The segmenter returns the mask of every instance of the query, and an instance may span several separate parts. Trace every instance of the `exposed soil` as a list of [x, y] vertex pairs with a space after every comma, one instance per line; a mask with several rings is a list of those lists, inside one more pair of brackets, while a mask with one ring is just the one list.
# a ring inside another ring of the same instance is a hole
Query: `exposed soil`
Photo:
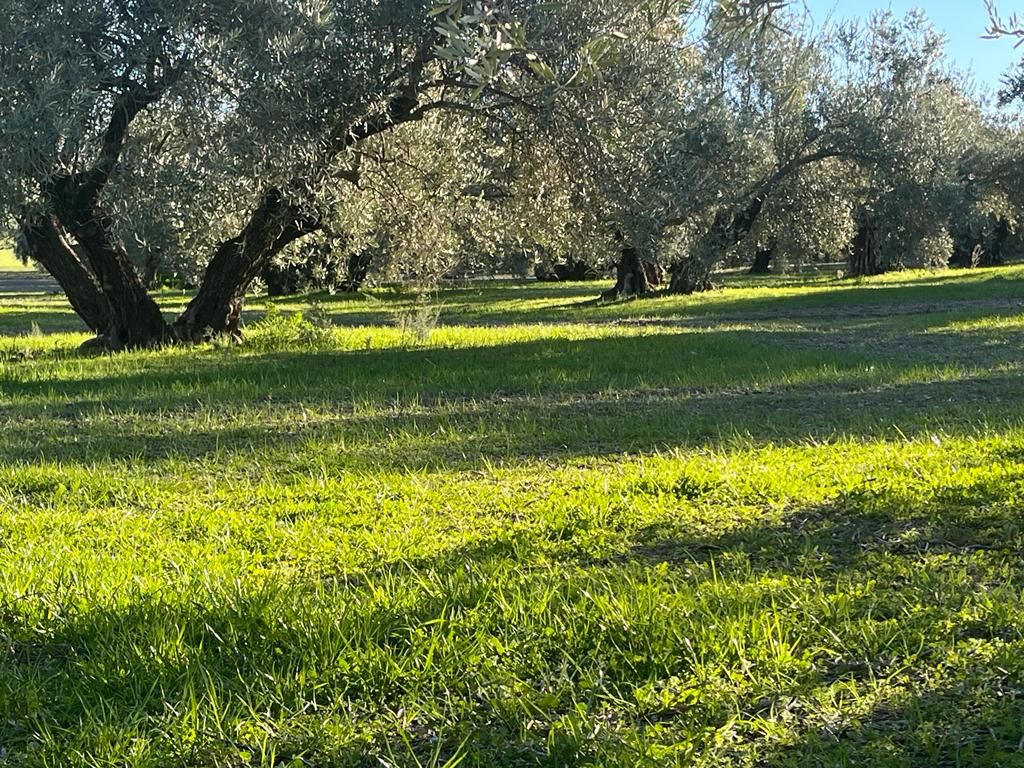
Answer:
[[57, 293], [61, 291], [60, 287], [49, 275], [33, 270], [0, 270], [0, 294], [17, 293]]

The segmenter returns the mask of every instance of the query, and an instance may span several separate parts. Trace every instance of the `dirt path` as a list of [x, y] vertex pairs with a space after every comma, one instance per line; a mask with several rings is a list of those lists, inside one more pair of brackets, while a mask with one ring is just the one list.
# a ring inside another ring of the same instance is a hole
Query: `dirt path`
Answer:
[[50, 276], [31, 269], [23, 270], [0, 270], [0, 294], [33, 293], [60, 293], [60, 286]]

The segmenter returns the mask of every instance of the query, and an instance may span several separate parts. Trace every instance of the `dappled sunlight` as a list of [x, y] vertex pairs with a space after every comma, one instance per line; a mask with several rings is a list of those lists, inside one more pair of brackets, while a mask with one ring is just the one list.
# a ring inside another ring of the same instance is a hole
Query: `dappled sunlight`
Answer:
[[[0, 768], [1024, 768], [1024, 253], [1022, 168], [1024, 71], [987, 90], [924, 13], [816, 12], [821, 0], [424, 2], [420, 0], [0, 2], [0, 375]], [[1002, 16], [995, 0], [977, 11], [989, 38], [1024, 39], [1024, 18]]]
[[[50, 754], [93, 749], [112, 733], [159, 761], [200, 730], [273, 728], [281, 748], [358, 765], [366, 743], [350, 729], [352, 718], [381, 733], [418, 729], [455, 750], [464, 738], [527, 762], [559, 732], [599, 733], [602, 755], [623, 756], [641, 749], [675, 761], [721, 741], [779, 765], [805, 766], [827, 756], [862, 765], [892, 752], [926, 761], [957, 748], [978, 759], [1016, 747], [1020, 735], [997, 723], [1024, 716], [1012, 691], [1023, 644], [1020, 503], [1024, 493], [1024, 407], [1019, 346], [1000, 343], [1021, 319], [945, 284], [954, 297], [941, 314], [914, 300], [903, 313], [790, 315], [807, 297], [773, 300], [757, 291], [566, 310], [573, 322], [552, 321], [549, 313], [572, 298], [556, 287], [521, 306], [515, 295], [480, 323], [468, 288], [457, 321], [411, 333], [380, 308], [373, 323], [321, 328], [287, 318], [309, 304], [283, 301], [276, 320], [251, 322], [247, 342], [88, 357], [75, 351], [84, 334], [41, 332], [0, 338], [0, 603], [9, 653], [0, 663], [4, 742]], [[727, 298], [731, 316], [632, 320], [633, 311], [673, 312]], [[54, 310], [49, 298], [31, 299], [7, 320]], [[238, 752], [211, 740], [214, 763]], [[354, 313], [373, 302], [351, 298]]]
[[[783, 279], [781, 287], [767, 278], [729, 281], [723, 289], [691, 295], [602, 304], [593, 302], [608, 283], [548, 284], [531, 282], [473, 286], [425, 295], [427, 304], [437, 305], [439, 326], [501, 326], [524, 324], [635, 322], [676, 320], [696, 323], [793, 322], [795, 318], [830, 322], [840, 316], [855, 319], [877, 311], [881, 316], [906, 315], [909, 321], [921, 313], [1013, 311], [1024, 298], [1024, 267], [1014, 266], [972, 271], [961, 270], [897, 272], [856, 281], [834, 279], [807, 284]], [[249, 301], [248, 323], [257, 323], [271, 304], [284, 313], [307, 311], [312, 305], [340, 326], [394, 327], [402, 314], [423, 305], [424, 298], [416, 292], [377, 288], [356, 296], [323, 294], [277, 299], [256, 298]], [[19, 336], [29, 331], [34, 322], [47, 333], [81, 329], [81, 324], [62, 296], [0, 296], [0, 336]], [[180, 312], [188, 297], [172, 290], [156, 294], [167, 317]]]
[[[657, 723], [667, 743], [676, 742], [696, 718], [759, 743], [796, 707], [807, 743], [778, 742], [780, 759], [828, 744], [852, 729], [863, 734], [849, 745], [863, 760], [893, 736], [909, 751], [927, 750], [933, 727], [976, 729], [993, 748], [1015, 744], [1016, 734], [989, 732], [987, 716], [1019, 714], [1012, 696], [995, 702], [985, 695], [1009, 668], [1019, 647], [1020, 577], [1003, 565], [1023, 543], [1015, 504], [1024, 487], [1024, 473], [1012, 458], [1024, 444], [1020, 431], [999, 436], [772, 446], [662, 453], [631, 462], [614, 459], [439, 473], [348, 473], [324, 458], [254, 473], [260, 454], [177, 460], [152, 475], [146, 462], [94, 469], [54, 464], [0, 469], [0, 503], [15, 510], [4, 517], [7, 553], [0, 581], [19, 623], [43, 622], [53, 604], [86, 603], [45, 634], [16, 633], [6, 674], [19, 684], [8, 705], [13, 722], [32, 722], [41, 700], [54, 732], [87, 743], [100, 733], [87, 716], [100, 695], [87, 687], [97, 669], [126, 668], [106, 689], [122, 733], [139, 735], [153, 724], [152, 707], [168, 734], [195, 724], [160, 706], [231, 684], [232, 674], [259, 680], [226, 704], [233, 716], [252, 722], [248, 707], [271, 696], [290, 729], [303, 729], [302, 709], [315, 699], [320, 718], [340, 718], [339, 700], [386, 728], [401, 707], [432, 699], [438, 679], [447, 680], [448, 692], [477, 702], [459, 715], [480, 730], [499, 712], [514, 729], [502, 738], [532, 743], [530, 725], [573, 712], [592, 725], [614, 711], [617, 722]], [[989, 703], [976, 716], [961, 712], [965, 695]], [[44, 663], [53, 687], [30, 673]], [[898, 732], [888, 723], [901, 711]]]

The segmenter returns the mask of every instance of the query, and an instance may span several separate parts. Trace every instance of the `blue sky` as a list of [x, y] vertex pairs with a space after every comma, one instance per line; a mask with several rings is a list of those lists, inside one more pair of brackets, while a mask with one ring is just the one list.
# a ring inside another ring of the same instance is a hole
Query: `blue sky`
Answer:
[[[793, 9], [799, 11], [801, 6], [805, 6], [815, 21], [820, 23], [830, 16], [835, 20], [853, 19], [870, 15], [873, 11], [889, 9], [900, 15], [913, 8], [919, 8], [949, 40], [949, 53], [961, 68], [974, 72], [977, 85], [997, 88], [1004, 73], [1024, 55], [1024, 46], [1014, 51], [1014, 42], [1008, 39], [988, 40], [981, 39], [987, 27], [988, 17], [984, 0], [792, 0]], [[999, 0], [997, 4], [1005, 14], [1020, 9], [1019, 0]]]

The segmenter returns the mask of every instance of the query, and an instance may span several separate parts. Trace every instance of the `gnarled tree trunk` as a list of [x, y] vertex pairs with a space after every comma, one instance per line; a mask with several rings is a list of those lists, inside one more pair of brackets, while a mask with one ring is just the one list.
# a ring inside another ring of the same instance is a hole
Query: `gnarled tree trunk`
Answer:
[[866, 212], [862, 211], [856, 215], [856, 233], [850, 250], [848, 277], [872, 276], [883, 273], [885, 269], [880, 260], [880, 251], [877, 228]]
[[295, 275], [296, 270], [286, 266], [282, 266], [272, 261], [268, 261], [261, 271], [260, 278], [266, 287], [267, 295], [271, 297], [279, 297], [293, 295], [299, 292], [299, 285]]
[[297, 206], [287, 200], [279, 189], [269, 189], [241, 233], [221, 244], [208, 265], [198, 293], [174, 324], [174, 336], [181, 341], [200, 341], [214, 335], [228, 335], [236, 339], [241, 337], [241, 315], [246, 291], [268, 262], [289, 243], [316, 230], [319, 226], [319, 218], [305, 213]]
[[148, 347], [162, 344], [168, 339], [168, 327], [156, 302], [148, 293], [143, 279], [120, 243], [113, 234], [110, 220], [98, 206], [82, 205], [76, 193], [58, 193], [54, 200], [61, 223], [68, 228], [82, 248], [92, 272], [107, 302], [110, 313], [110, 326], [104, 335], [106, 347], [114, 349]]
[[710, 276], [709, 264], [699, 258], [685, 258], [673, 263], [670, 268], [669, 293], [687, 295], [697, 292], [712, 290], [714, 286]]
[[110, 333], [112, 325], [111, 309], [95, 277], [82, 261], [51, 215], [30, 215], [19, 221], [19, 228], [29, 256], [41, 265], [61, 286], [74, 310], [97, 336], [104, 337]]
[[159, 271], [163, 260], [161, 254], [159, 247], [151, 247], [146, 251], [144, 265], [143, 282], [147, 290], [153, 290], [159, 287]]
[[570, 255], [565, 261], [549, 266], [545, 264], [539, 264], [535, 269], [535, 278], [541, 282], [580, 282], [600, 279], [600, 273], [587, 261]]
[[661, 281], [660, 269], [655, 265], [643, 259], [638, 249], [632, 246], [626, 246], [621, 249], [621, 256], [616, 268], [616, 285], [601, 296], [604, 300], [649, 296], [653, 291], [653, 287]]
[[761, 193], [754, 196], [744, 208], [737, 212], [722, 209], [717, 212], [712, 226], [691, 251], [690, 255], [672, 264], [670, 268], [670, 278], [669, 293], [688, 294], [712, 289], [711, 270], [714, 263], [730, 248], [741, 242], [751, 231], [767, 199], [767, 193]]
[[949, 261], [949, 267], [960, 268], [991, 267], [1003, 264], [1005, 260], [1003, 250], [1010, 233], [1009, 222], [1004, 218], [999, 218], [995, 223], [993, 231], [987, 234], [983, 230], [979, 232], [970, 223], [962, 228], [954, 229], [952, 233], [953, 241], [953, 249]]

